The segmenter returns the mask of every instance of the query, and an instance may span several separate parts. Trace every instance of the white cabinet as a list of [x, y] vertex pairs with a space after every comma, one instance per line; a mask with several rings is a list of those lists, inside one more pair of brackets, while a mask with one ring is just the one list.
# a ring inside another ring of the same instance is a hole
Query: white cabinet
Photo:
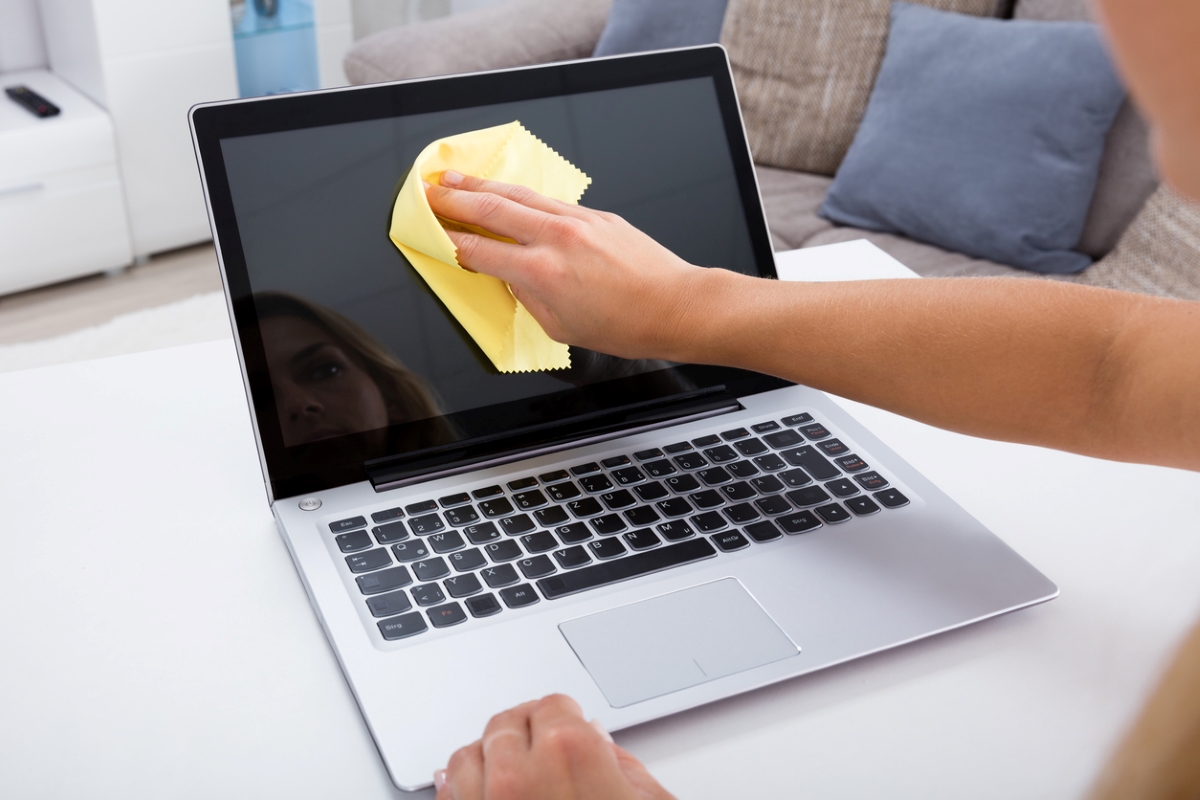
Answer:
[[60, 107], [60, 115], [40, 120], [7, 98], [0, 96], [0, 295], [130, 264], [132, 254], [112, 128], [108, 115], [94, 103], [47, 71], [0, 74], [0, 85], [25, 84]]
[[143, 256], [209, 239], [210, 233], [187, 123], [187, 110], [196, 103], [237, 97], [229, 0], [39, 0], [51, 69], [109, 111], [114, 129], [134, 255]]

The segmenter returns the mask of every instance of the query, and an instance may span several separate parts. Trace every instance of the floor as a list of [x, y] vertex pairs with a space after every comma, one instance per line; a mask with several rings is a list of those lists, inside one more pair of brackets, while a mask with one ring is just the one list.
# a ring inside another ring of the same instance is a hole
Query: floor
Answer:
[[203, 244], [155, 256], [145, 263], [133, 266], [115, 274], [96, 275], [0, 297], [0, 345], [34, 341], [53, 337], [106, 322], [117, 316], [142, 309], [160, 306], [197, 295], [221, 290], [221, 281], [212, 244]]

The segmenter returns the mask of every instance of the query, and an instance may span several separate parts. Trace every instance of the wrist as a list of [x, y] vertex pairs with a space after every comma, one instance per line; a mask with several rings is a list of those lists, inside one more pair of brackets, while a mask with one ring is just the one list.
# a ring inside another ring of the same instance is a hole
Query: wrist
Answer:
[[721, 268], [693, 268], [686, 276], [676, 293], [677, 300], [671, 313], [666, 319], [666, 339], [662, 348], [669, 360], [686, 363], [699, 363], [732, 366], [737, 362], [737, 338], [740, 331], [744, 330], [746, 315], [738, 311], [756, 279]]

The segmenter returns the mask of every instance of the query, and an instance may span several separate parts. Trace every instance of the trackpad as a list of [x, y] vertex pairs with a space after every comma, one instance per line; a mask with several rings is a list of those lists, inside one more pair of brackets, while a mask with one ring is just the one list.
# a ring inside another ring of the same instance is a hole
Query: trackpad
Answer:
[[735, 578], [727, 578], [559, 624], [561, 631], [612, 707], [619, 708], [797, 655], [799, 650]]

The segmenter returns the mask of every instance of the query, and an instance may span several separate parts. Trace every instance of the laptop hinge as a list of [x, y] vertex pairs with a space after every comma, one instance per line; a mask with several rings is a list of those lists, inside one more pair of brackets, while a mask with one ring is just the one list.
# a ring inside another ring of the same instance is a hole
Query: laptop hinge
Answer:
[[661, 400], [647, 401], [517, 430], [498, 436], [467, 440], [410, 455], [392, 457], [366, 462], [364, 468], [375, 490], [379, 492], [577, 447], [720, 415], [744, 409], [737, 398], [729, 394], [723, 384]]

